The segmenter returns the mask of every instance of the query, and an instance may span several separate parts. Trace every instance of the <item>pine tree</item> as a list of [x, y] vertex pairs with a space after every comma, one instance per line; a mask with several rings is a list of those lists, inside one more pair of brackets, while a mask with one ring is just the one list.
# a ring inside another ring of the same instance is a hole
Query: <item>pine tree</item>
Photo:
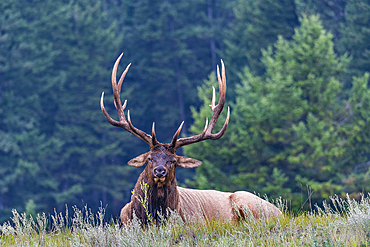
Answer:
[[[343, 121], [348, 115], [347, 102], [358, 107], [363, 105], [362, 101], [367, 92], [360, 93], [359, 88], [364, 88], [367, 77], [353, 81], [354, 90], [350, 99], [343, 101], [342, 84], [339, 80], [343, 77], [349, 60], [346, 56], [337, 57], [333, 49], [332, 35], [324, 30], [318, 16], [303, 17], [300, 28], [296, 29], [293, 40], [289, 41], [280, 36], [275, 46], [264, 51], [262, 61], [267, 72], [261, 76], [255, 76], [249, 68], [245, 68], [241, 81], [237, 86], [235, 103], [232, 104], [230, 126], [225, 137], [216, 144], [204, 142], [187, 148], [187, 155], [206, 161], [206, 166], [198, 169], [194, 185], [212, 187], [217, 183], [225, 190], [251, 190], [274, 197], [281, 196], [295, 198], [294, 194], [299, 193], [306, 185], [314, 191], [313, 199], [326, 199], [333, 194], [342, 192], [345, 187], [342, 178], [351, 171], [351, 163], [344, 158], [353, 150], [355, 144], [362, 146], [358, 141], [359, 132], [366, 135], [365, 119], [358, 122], [358, 116], [367, 119], [361, 112], [368, 109], [366, 104], [361, 110], [351, 107], [354, 117], [349, 121]], [[205, 102], [200, 112], [192, 112], [195, 119], [204, 117], [208, 114], [203, 89], [199, 94]], [[196, 121], [192, 131], [199, 132], [203, 127]], [[293, 201], [293, 206], [301, 206], [299, 201]], [[226, 178], [226, 183], [218, 181]]]

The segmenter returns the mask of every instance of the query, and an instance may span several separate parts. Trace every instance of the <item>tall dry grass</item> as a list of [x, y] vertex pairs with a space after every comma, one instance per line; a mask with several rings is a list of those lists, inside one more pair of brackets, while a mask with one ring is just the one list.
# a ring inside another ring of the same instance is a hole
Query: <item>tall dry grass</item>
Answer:
[[179, 215], [173, 213], [169, 219], [163, 220], [160, 225], [153, 224], [145, 227], [141, 226], [139, 221], [136, 217], [129, 225], [121, 226], [118, 221], [112, 220], [108, 222], [104, 221], [104, 207], [99, 208], [99, 212], [95, 215], [86, 207], [82, 210], [75, 207], [71, 216], [67, 209], [64, 214], [55, 212], [54, 215], [48, 216], [44, 214], [37, 215], [36, 219], [13, 210], [13, 216], [10, 221], [0, 226], [1, 235], [0, 246], [370, 246], [370, 197], [363, 197], [360, 203], [349, 198], [344, 199], [334, 196], [329, 203], [325, 203], [313, 210], [296, 216], [288, 212], [281, 201], [277, 205], [285, 212], [282, 218], [268, 221], [250, 218], [237, 224], [219, 221], [209, 222], [195, 222], [191, 220], [184, 222]]

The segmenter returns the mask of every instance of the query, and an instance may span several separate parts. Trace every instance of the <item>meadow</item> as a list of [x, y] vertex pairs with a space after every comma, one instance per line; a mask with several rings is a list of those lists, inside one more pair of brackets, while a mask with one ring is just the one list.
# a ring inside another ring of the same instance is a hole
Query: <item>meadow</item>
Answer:
[[82, 209], [74, 207], [71, 215], [67, 210], [63, 213], [54, 212], [54, 215], [39, 214], [35, 219], [31, 216], [13, 210], [13, 216], [10, 221], [5, 223], [0, 226], [1, 235], [0, 246], [370, 246], [370, 197], [363, 197], [361, 201], [356, 201], [349, 198], [344, 199], [334, 196], [330, 201], [309, 211], [294, 214], [286, 209], [286, 205], [280, 201], [276, 203], [285, 214], [282, 218], [268, 221], [262, 219], [258, 220], [250, 218], [237, 224], [219, 221], [209, 222], [201, 222], [183, 221], [180, 216], [174, 213], [167, 220], [163, 220], [160, 224], [154, 224], [143, 227], [137, 219], [133, 220], [131, 224], [123, 226], [117, 220], [105, 221], [104, 217], [105, 211], [103, 207], [99, 208], [99, 212], [95, 215], [86, 207]]

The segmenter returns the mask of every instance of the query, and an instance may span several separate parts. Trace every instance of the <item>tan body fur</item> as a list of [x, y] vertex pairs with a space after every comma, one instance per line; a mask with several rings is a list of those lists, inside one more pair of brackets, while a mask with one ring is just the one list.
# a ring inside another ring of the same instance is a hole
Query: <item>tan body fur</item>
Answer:
[[[277, 207], [253, 194], [248, 192], [242, 191], [231, 193], [212, 190], [200, 190], [177, 187], [179, 198], [178, 204], [174, 211], [179, 213], [184, 220], [188, 218], [195, 219], [204, 219], [208, 221], [217, 220], [231, 221], [234, 222], [238, 221], [240, 217], [249, 217], [244, 213], [249, 213], [256, 218], [264, 217], [268, 219], [275, 217], [279, 217], [283, 214]], [[122, 223], [125, 224], [133, 218], [133, 205], [131, 201], [122, 208], [120, 216]]]

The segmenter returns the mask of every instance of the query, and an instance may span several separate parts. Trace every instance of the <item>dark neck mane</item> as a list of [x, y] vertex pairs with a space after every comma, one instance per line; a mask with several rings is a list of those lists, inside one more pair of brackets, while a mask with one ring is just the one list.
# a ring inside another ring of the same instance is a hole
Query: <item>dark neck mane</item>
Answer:
[[[167, 209], [175, 210], [177, 206], [179, 197], [178, 195], [176, 179], [162, 186], [158, 187], [153, 181], [149, 181], [144, 174], [145, 170], [140, 176], [135, 186], [135, 196], [141, 196], [144, 200], [144, 193], [141, 188], [142, 181], [148, 184], [149, 188], [147, 193], [149, 213], [154, 221], [158, 221], [160, 219], [159, 214], [160, 214], [166, 219], [168, 215]], [[136, 198], [132, 198], [133, 204], [133, 208], [136, 215], [144, 224], [148, 223], [148, 216], [144, 209], [143, 205]]]

